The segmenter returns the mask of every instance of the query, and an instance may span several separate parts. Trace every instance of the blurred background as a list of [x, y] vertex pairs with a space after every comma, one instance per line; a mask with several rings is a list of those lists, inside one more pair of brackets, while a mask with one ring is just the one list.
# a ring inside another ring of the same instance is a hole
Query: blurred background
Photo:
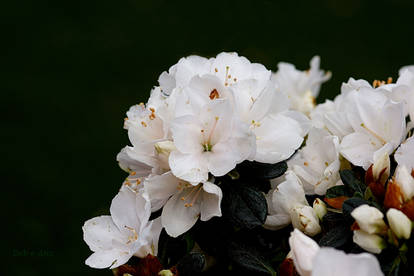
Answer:
[[83, 241], [81, 227], [85, 220], [101, 214], [108, 214], [110, 203], [126, 175], [118, 166], [115, 158], [118, 151], [129, 142], [123, 127], [123, 119], [129, 106], [146, 100], [152, 87], [156, 85], [159, 74], [177, 62], [180, 57], [195, 54], [211, 57], [222, 51], [235, 51], [253, 61], [264, 64], [268, 69], [276, 70], [278, 61], [291, 62], [301, 69], [308, 69], [311, 57], [317, 54], [321, 56], [321, 67], [332, 71], [333, 78], [323, 86], [318, 101], [333, 97], [340, 92], [340, 85], [350, 77], [366, 79], [371, 82], [375, 79], [397, 78], [400, 66], [414, 63], [414, 40], [413, 1], [364, 1], [360, 0], [286, 1], [173, 1], [159, 0], [145, 1], [133, 0], [121, 1], [95, 0], [25, 1], [3, 1], [0, 10], [3, 41], [0, 45], [2, 121], [1, 129], [2, 145], [1, 182], [4, 190], [1, 202], [3, 218], [2, 258], [5, 262], [1, 269], [4, 275], [112, 275], [109, 270], [101, 271], [88, 268], [83, 262], [91, 253]]

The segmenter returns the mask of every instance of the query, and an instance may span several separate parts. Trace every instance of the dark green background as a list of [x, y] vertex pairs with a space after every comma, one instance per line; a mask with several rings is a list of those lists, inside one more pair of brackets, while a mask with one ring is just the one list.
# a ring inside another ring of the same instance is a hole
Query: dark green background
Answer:
[[83, 263], [90, 253], [82, 238], [81, 226], [85, 220], [97, 215], [107, 213], [112, 198], [116, 193], [125, 175], [118, 167], [115, 158], [118, 151], [128, 143], [126, 132], [122, 129], [124, 114], [130, 105], [146, 100], [160, 73], [175, 63], [180, 57], [195, 54], [213, 56], [222, 51], [234, 51], [273, 70], [279, 61], [290, 61], [305, 70], [312, 55], [320, 54], [323, 68], [333, 71], [333, 77], [329, 83], [323, 86], [320, 99], [331, 98], [340, 91], [340, 84], [351, 76], [369, 80], [395, 77], [401, 65], [414, 64], [413, 29], [413, 1], [361, 1], [357, 0], [337, 1], [185, 1], [92, 1], [51, 1], [4, 1], [0, 10], [2, 31], [1, 55], [2, 143], [1, 147], [2, 207], [2, 254], [3, 265], [0, 273], [6, 275], [111, 275], [110, 271], [99, 271], [88, 268]]

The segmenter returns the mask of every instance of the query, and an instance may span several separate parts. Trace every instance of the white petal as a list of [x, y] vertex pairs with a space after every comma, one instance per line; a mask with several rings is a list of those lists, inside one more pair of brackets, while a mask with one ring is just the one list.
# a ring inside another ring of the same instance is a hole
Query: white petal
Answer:
[[114, 249], [95, 252], [85, 261], [85, 264], [93, 268], [115, 268], [126, 263], [131, 257], [133, 255], [129, 252], [120, 250], [121, 249], [114, 248]]
[[222, 215], [221, 210], [221, 206], [220, 208], [222, 197], [222, 192], [220, 188], [216, 185], [212, 183], [208, 182], [204, 182], [203, 184], [203, 188], [204, 192], [202, 194], [200, 210], [201, 211], [201, 215], [200, 219], [203, 221], [206, 221], [210, 219], [215, 216], [219, 216], [220, 217]]
[[[152, 202], [163, 202], [165, 203], [167, 199], [178, 191], [177, 189], [180, 182], [184, 182], [183, 181], [174, 176], [172, 172], [168, 172], [161, 175], [154, 175], [150, 176], [145, 180], [144, 185], [144, 197], [145, 197]], [[151, 211], [156, 211], [153, 207]], [[163, 206], [156, 206], [159, 207], [160, 208]]]
[[173, 151], [169, 157], [169, 164], [172, 172], [176, 177], [180, 178], [189, 182], [197, 182], [197, 183], [205, 181], [208, 179], [208, 173], [207, 162], [204, 155], [200, 152], [199, 154], [187, 154], [176, 151]]
[[280, 214], [268, 215], [266, 218], [266, 220], [263, 226], [265, 229], [272, 230], [278, 230], [283, 228], [291, 224], [291, 218], [289, 214], [285, 213], [278, 213]]
[[366, 134], [362, 133], [354, 132], [344, 137], [340, 145], [340, 152], [346, 159], [352, 163], [357, 166], [361, 166], [366, 170], [373, 162], [373, 156], [375, 151], [382, 147], [381, 143], [376, 139]]
[[224, 175], [236, 167], [236, 165], [240, 160], [239, 154], [237, 151], [231, 150], [231, 145], [228, 143], [220, 143], [215, 145], [214, 146], [211, 152], [205, 153], [203, 154], [207, 156], [208, 164], [208, 170], [215, 176], [222, 176]]
[[410, 169], [414, 169], [414, 137], [410, 137], [403, 143], [400, 146], [394, 155], [395, 159], [399, 165], [404, 165]]
[[259, 126], [255, 127], [253, 131], [256, 135], [256, 139], [257, 146], [255, 160], [260, 162], [269, 163], [277, 163], [290, 157], [301, 144], [305, 134], [299, 122], [291, 118], [278, 113], [277, 115], [268, 116], [261, 121]]
[[293, 257], [294, 264], [296, 269], [301, 276], [310, 276], [312, 272], [314, 260], [320, 249], [318, 245], [315, 241], [308, 237], [299, 230], [295, 229], [291, 234], [289, 239], [289, 243]]
[[312, 276], [333, 276], [331, 275], [340, 276], [382, 276], [383, 274], [380, 268], [378, 260], [372, 255], [367, 253], [357, 254], [346, 254], [342, 251], [331, 248], [321, 248], [314, 259]]
[[84, 226], [82, 227], [83, 233], [83, 238], [93, 252], [94, 251], [108, 250], [112, 249], [112, 240], [117, 239], [121, 240], [124, 238], [110, 216], [99, 216], [91, 219], [85, 222]]
[[173, 237], [176, 237], [184, 233], [190, 229], [196, 222], [200, 214], [200, 207], [197, 203], [190, 207], [185, 207], [185, 202], [180, 198], [184, 195], [181, 193], [177, 193], [168, 200], [163, 209], [161, 217], [162, 224], [168, 234]]
[[126, 186], [124, 186], [120, 191], [114, 198], [111, 205], [110, 210], [111, 215], [114, 222], [118, 227], [122, 233], [125, 233], [125, 235], [130, 235], [131, 231], [130, 228], [136, 229], [134, 230], [138, 232], [140, 229], [142, 224], [146, 224], [150, 215], [150, 206], [148, 202], [139, 194], [132, 190]]
[[188, 116], [183, 116], [176, 119], [172, 121], [171, 126], [171, 130], [174, 142], [175, 145], [180, 152], [185, 153], [193, 153], [202, 152], [203, 148], [202, 146], [201, 133], [202, 127], [199, 122], [197, 118], [193, 116], [187, 115]]

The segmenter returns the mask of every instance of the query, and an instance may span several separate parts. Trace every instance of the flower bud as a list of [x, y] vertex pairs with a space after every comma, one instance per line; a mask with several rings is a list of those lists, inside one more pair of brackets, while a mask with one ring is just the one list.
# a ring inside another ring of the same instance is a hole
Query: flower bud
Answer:
[[384, 231], [387, 227], [383, 219], [383, 215], [381, 211], [374, 207], [365, 204], [356, 208], [351, 212], [351, 216], [356, 220], [360, 229], [370, 234], [380, 233]]
[[355, 243], [365, 250], [372, 253], [379, 254], [386, 246], [386, 242], [383, 238], [378, 235], [374, 234], [370, 234], [364, 231], [360, 230], [355, 230], [357, 231], [354, 231], [353, 239], [354, 243]]
[[407, 201], [414, 197], [414, 179], [410, 172], [406, 166], [398, 166], [396, 170], [395, 176], [395, 180], [398, 186], [399, 186], [405, 201]]
[[412, 221], [402, 212], [396, 209], [392, 208], [387, 211], [386, 215], [389, 225], [391, 229], [398, 238], [400, 238], [409, 239], [411, 234], [412, 226]]
[[172, 276], [174, 275], [170, 270], [164, 269], [166, 270], [162, 270], [157, 274], [160, 276]]
[[312, 207], [303, 205], [304, 206], [300, 206], [293, 208], [291, 213], [292, 223], [293, 227], [298, 229], [302, 231], [306, 234], [310, 236], [313, 236], [321, 232], [321, 228], [319, 224], [319, 220], [314, 211]]
[[380, 157], [375, 160], [372, 169], [373, 176], [375, 181], [379, 181], [383, 186], [388, 178], [389, 178], [390, 174], [390, 159], [388, 153], [389, 152], [384, 152]]
[[160, 142], [156, 142], [154, 146], [156, 151], [158, 155], [160, 166], [161, 167], [167, 170], [169, 170], [169, 165], [168, 161], [170, 153], [175, 150], [177, 149], [172, 141], [162, 141]]
[[313, 203], [313, 207], [314, 211], [319, 219], [322, 220], [323, 216], [326, 215], [327, 211], [327, 209], [326, 205], [321, 199], [317, 198], [316, 198]]

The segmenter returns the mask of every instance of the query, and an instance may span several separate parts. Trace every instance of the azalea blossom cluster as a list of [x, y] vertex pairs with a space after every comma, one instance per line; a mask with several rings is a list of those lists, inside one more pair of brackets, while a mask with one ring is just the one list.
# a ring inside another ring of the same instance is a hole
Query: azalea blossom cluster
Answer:
[[[94, 253], [85, 261], [87, 265], [97, 268], [114, 268], [124, 265], [134, 256], [143, 259], [149, 254], [157, 257], [160, 235], [163, 230], [171, 239], [177, 239], [191, 230], [197, 222], [208, 222], [214, 218], [227, 217], [233, 222], [236, 215], [226, 210], [247, 209], [236, 221], [250, 229], [255, 218], [264, 230], [276, 234], [280, 230], [290, 226], [295, 229], [289, 237], [290, 251], [286, 260], [293, 260], [295, 270], [301, 275], [332, 275], [333, 269], [341, 275], [383, 275], [377, 258], [370, 254], [378, 254], [390, 243], [398, 247], [410, 239], [414, 217], [414, 140], [411, 136], [414, 117], [414, 67], [402, 67], [398, 81], [374, 81], [373, 86], [364, 80], [351, 79], [342, 85], [340, 95], [317, 106], [316, 101], [322, 83], [330, 78], [331, 74], [319, 68], [319, 56], [311, 60], [309, 70], [302, 71], [287, 63], [279, 63], [277, 72], [273, 72], [234, 53], [222, 53], [210, 59], [197, 56], [183, 58], [159, 76], [158, 85], [152, 89], [148, 102], [134, 105], [128, 111], [124, 123], [131, 145], [123, 148], [117, 157], [120, 167], [129, 174], [112, 202], [109, 216], [101, 216], [88, 220], [83, 227], [85, 241]], [[321, 247], [308, 236], [323, 240], [320, 236], [327, 232], [324, 224], [332, 213], [345, 213], [347, 203], [361, 200], [351, 209], [348, 221], [352, 219], [353, 243], [369, 253], [348, 254], [336, 249]], [[262, 181], [267, 188], [249, 188], [254, 194], [242, 192], [239, 197], [226, 196], [226, 187], [241, 191], [253, 173], [253, 168], [268, 168], [285, 169]], [[363, 183], [359, 186], [357, 177], [352, 179], [358, 167], [364, 172]], [[243, 215], [253, 219], [244, 221]]]

